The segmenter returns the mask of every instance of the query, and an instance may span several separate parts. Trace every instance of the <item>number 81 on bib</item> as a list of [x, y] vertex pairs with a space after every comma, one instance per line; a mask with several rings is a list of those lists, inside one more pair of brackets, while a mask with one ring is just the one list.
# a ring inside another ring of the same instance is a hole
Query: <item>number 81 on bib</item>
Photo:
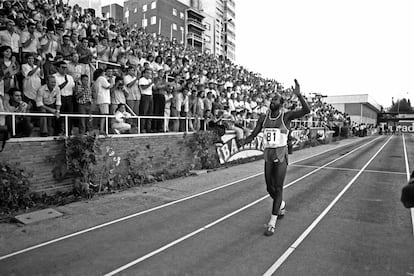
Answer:
[[281, 133], [281, 130], [278, 128], [265, 128], [263, 134], [264, 149], [265, 148], [271, 148], [282, 147], [287, 145], [287, 133]]

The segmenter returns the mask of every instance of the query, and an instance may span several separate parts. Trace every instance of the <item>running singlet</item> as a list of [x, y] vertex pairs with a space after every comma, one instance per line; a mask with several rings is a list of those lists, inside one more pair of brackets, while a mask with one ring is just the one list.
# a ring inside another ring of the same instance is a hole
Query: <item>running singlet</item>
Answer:
[[262, 125], [263, 133], [264, 158], [266, 162], [282, 162], [287, 161], [287, 145], [288, 135], [289, 131], [284, 122], [284, 113], [280, 112], [276, 118], [272, 118], [270, 115], [270, 111], [268, 111]]
[[279, 116], [275, 118], [270, 118], [270, 112], [268, 112], [262, 126], [263, 132], [263, 142], [264, 148], [274, 148], [283, 147], [287, 146], [288, 134], [289, 131], [285, 125], [283, 120], [284, 114], [283, 112], [279, 113]]

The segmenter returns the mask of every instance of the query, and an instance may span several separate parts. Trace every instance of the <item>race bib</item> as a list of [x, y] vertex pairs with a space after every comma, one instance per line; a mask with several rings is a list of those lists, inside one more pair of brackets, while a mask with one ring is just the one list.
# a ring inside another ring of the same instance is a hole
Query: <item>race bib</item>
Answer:
[[282, 131], [278, 128], [266, 128], [264, 129], [263, 138], [264, 148], [273, 148], [285, 146], [287, 145], [287, 134], [283, 133], [280, 132]]

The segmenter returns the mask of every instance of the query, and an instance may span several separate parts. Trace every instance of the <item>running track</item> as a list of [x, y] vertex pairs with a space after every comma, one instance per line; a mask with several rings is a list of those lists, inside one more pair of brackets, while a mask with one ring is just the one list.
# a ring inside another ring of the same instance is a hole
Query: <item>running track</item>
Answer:
[[414, 252], [413, 219], [410, 210], [404, 209], [399, 199], [402, 186], [406, 184], [410, 170], [414, 170], [414, 136], [374, 136], [332, 149], [290, 164], [285, 182], [284, 198], [287, 203], [286, 217], [278, 221], [275, 236], [263, 237], [264, 226], [269, 217], [271, 202], [266, 193], [262, 171], [257, 171], [256, 176], [221, 187], [227, 183], [221, 182], [218, 189], [155, 208], [115, 222], [43, 244], [0, 255], [0, 275], [327, 275], [414, 275]]

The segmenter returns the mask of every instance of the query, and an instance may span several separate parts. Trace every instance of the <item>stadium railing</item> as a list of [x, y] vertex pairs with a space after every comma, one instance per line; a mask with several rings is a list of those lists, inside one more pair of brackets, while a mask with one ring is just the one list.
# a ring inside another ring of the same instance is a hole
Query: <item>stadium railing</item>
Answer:
[[[137, 116], [133, 115], [128, 118], [127, 121], [137, 127], [137, 131], [136, 135], [142, 134], [141, 129], [141, 120], [150, 119], [158, 121], [163, 121], [163, 128], [164, 132], [168, 132], [170, 130], [169, 123], [176, 124], [184, 121], [184, 131], [177, 131], [180, 132], [190, 132], [195, 131], [189, 127], [196, 120], [200, 120], [200, 130], [207, 130], [207, 122], [205, 118], [189, 117], [177, 117], [155, 116]], [[105, 134], [108, 135], [111, 128], [111, 119], [115, 119], [115, 115], [84, 114], [60, 114], [59, 119], [60, 117], [64, 124], [64, 136], [70, 136], [69, 131], [69, 120], [76, 120], [82, 118], [88, 118], [89, 120], [105, 118]], [[11, 132], [13, 136], [16, 135], [16, 117], [22, 116], [31, 117], [39, 117], [56, 118], [56, 115], [49, 113], [24, 113], [4, 112], [0, 112], [0, 116], [7, 116], [11, 117], [11, 125], [12, 127]], [[300, 128], [312, 128], [321, 126], [321, 122], [315, 122], [295, 120], [291, 122], [292, 130]], [[243, 121], [243, 126], [252, 130], [255, 126], [257, 119], [249, 119]], [[222, 122], [230, 121], [226, 119], [223, 119]]]

